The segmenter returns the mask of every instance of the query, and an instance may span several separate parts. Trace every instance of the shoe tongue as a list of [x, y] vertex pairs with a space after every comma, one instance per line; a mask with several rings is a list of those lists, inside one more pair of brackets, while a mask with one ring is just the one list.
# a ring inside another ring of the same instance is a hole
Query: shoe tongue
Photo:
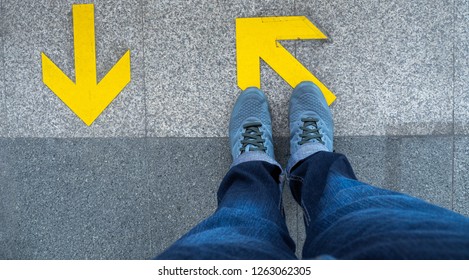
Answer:
[[[249, 144], [245, 147], [245, 151], [254, 151], [258, 150], [258, 147], [254, 146], [256, 145]], [[255, 133], [251, 131], [249, 134], [254, 135]]]
[[257, 147], [249, 144], [245, 147], [245, 151], [256, 151], [257, 149]]

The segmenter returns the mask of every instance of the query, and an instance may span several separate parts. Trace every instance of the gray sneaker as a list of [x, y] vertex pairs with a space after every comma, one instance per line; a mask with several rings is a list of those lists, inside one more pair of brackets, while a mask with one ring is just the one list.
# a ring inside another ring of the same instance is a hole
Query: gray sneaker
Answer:
[[272, 130], [271, 117], [269, 109], [268, 100], [264, 93], [259, 88], [251, 87], [242, 92], [238, 98], [235, 104], [231, 115], [229, 127], [229, 134], [231, 150], [234, 165], [247, 161], [258, 160], [266, 161], [278, 165], [275, 159], [272, 135]]
[[333, 134], [334, 128], [331, 111], [320, 89], [312, 82], [306, 81], [299, 84], [294, 90], [290, 100], [289, 112], [290, 132], [290, 150], [291, 156], [287, 165], [287, 172], [290, 172], [293, 167], [300, 161], [313, 154], [320, 151], [333, 151]]

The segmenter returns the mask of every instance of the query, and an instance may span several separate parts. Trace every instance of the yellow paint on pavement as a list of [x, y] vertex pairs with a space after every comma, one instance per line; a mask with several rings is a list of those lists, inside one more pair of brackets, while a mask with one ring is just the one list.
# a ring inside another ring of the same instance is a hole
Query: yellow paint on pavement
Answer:
[[129, 49], [98, 84], [97, 82], [96, 67], [95, 33], [94, 20], [94, 4], [73, 5], [74, 49], [75, 57], [76, 83], [71, 80], [42, 52], [42, 62], [43, 82], [83, 121], [86, 125], [90, 126], [96, 119], [130, 81], [131, 77], [130, 66], [130, 51]]
[[288, 16], [282, 17], [242, 18], [236, 19], [236, 34], [237, 64], [238, 86], [243, 90], [249, 87], [254, 86], [260, 88], [260, 57], [291, 86], [296, 87], [301, 81], [312, 81], [320, 88], [326, 99], [329, 105], [336, 99], [335, 95], [292, 55], [277, 41], [282, 40], [309, 39], [328, 39], [325, 35], [304, 16]]

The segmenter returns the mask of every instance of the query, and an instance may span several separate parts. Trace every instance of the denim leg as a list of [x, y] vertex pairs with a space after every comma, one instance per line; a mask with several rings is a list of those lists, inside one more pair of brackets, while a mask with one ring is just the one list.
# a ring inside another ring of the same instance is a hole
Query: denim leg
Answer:
[[289, 234], [286, 226], [281, 204], [281, 190], [280, 186], [282, 170], [278, 166], [262, 161], [250, 161], [233, 166], [226, 175], [220, 186], [218, 193], [218, 207], [215, 213], [195, 227], [160, 255], [155, 258], [159, 259], [295, 259], [295, 245]]
[[469, 259], [469, 218], [404, 194], [378, 188], [358, 181], [345, 155], [327, 152], [319, 152], [307, 158], [295, 167], [291, 173], [290, 184], [295, 199], [303, 206], [307, 236], [303, 251], [303, 258], [313, 258], [323, 255], [329, 255], [341, 259]]

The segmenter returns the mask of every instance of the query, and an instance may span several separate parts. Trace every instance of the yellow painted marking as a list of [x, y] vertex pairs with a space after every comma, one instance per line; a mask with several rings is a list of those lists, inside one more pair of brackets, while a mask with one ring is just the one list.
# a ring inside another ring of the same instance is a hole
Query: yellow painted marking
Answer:
[[94, 4], [80, 4], [73, 6], [74, 47], [75, 57], [76, 83], [71, 80], [43, 53], [41, 54], [42, 58], [42, 65], [43, 81], [76, 115], [89, 127], [104, 110], [130, 81], [131, 77], [130, 70], [130, 49], [126, 52], [101, 81], [97, 84], [96, 68], [95, 32], [94, 23]]
[[243, 90], [249, 87], [254, 86], [260, 88], [260, 57], [291, 86], [296, 87], [301, 81], [312, 81], [320, 88], [326, 99], [329, 105], [336, 99], [335, 95], [277, 41], [282, 40], [309, 39], [328, 39], [325, 35], [304, 16], [290, 16], [286, 17], [241, 18], [236, 19], [236, 34], [237, 64], [238, 86]]

